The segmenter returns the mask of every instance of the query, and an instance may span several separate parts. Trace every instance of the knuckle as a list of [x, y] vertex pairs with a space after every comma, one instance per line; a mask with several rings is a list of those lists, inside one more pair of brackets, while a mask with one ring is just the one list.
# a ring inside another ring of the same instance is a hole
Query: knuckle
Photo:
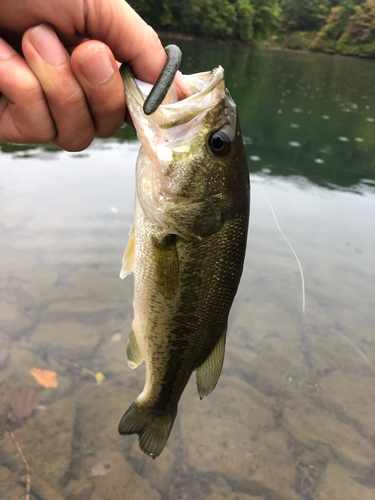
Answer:
[[66, 108], [74, 108], [78, 114], [79, 113], [86, 109], [86, 101], [82, 91], [73, 90], [63, 95], [60, 94], [60, 96], [56, 95], [56, 99], [58, 100], [59, 105], [63, 105], [65, 109]]
[[148, 44], [154, 49], [163, 49], [162, 44], [159, 38], [159, 37], [152, 27], [149, 25], [147, 25], [147, 32]]
[[56, 135], [56, 130], [45, 102], [43, 99], [33, 99], [32, 105], [26, 100], [21, 104], [17, 103], [7, 102], [3, 98], [2, 109], [0, 112], [0, 139], [6, 142], [31, 143], [38, 143], [47, 142], [53, 140]]
[[19, 93], [22, 94], [22, 99], [24, 103], [30, 106], [38, 105], [42, 104], [43, 106], [45, 102], [45, 96], [43, 91], [40, 85], [36, 80], [30, 78], [26, 78], [18, 83], [19, 87]]

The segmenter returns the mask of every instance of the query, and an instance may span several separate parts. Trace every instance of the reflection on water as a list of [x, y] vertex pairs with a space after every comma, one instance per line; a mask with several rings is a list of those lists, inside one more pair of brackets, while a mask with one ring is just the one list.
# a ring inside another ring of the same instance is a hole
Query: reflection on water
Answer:
[[[118, 279], [122, 256], [132, 222], [135, 159], [139, 147], [132, 130], [123, 128], [112, 140], [98, 140], [81, 154], [62, 153], [55, 148], [1, 145], [0, 170], [0, 498], [25, 498], [26, 467], [9, 433], [10, 427], [30, 466], [32, 499], [111, 500], [119, 498], [209, 500], [359, 500], [375, 499], [375, 336], [374, 332], [375, 206], [375, 81], [373, 62], [306, 54], [255, 51], [218, 45], [205, 47], [182, 41], [185, 72], [205, 70], [220, 63], [226, 68], [228, 85], [239, 107], [252, 178], [252, 213], [244, 275], [232, 312], [223, 374], [214, 393], [200, 402], [193, 377], [182, 397], [174, 429], [162, 455], [154, 462], [140, 452], [136, 436], [122, 437], [117, 434], [118, 419], [143, 388], [144, 366], [132, 372], [126, 365], [125, 346], [132, 319], [132, 278]], [[301, 284], [297, 263], [277, 229], [263, 192], [271, 200], [279, 224], [299, 255], [306, 278], [306, 318], [302, 314]], [[58, 388], [42, 388], [29, 373], [33, 367], [57, 372]], [[100, 372], [106, 376], [100, 385], [94, 375]]]

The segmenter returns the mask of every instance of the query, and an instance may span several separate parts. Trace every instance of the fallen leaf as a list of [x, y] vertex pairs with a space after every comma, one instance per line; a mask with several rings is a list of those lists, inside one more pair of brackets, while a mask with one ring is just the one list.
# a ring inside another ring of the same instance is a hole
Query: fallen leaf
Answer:
[[26, 387], [21, 388], [14, 392], [11, 397], [10, 404], [14, 414], [19, 421], [29, 416], [38, 405], [40, 399], [40, 395], [38, 390], [34, 387], [30, 387], [26, 386]]
[[104, 373], [98, 372], [95, 374], [95, 378], [98, 385], [100, 385], [105, 379], [105, 375], [103, 374]]
[[49, 388], [49, 387], [56, 388], [58, 387], [57, 375], [54, 371], [44, 370], [36, 368], [31, 368], [30, 372], [34, 377], [36, 379], [38, 383], [44, 387]]

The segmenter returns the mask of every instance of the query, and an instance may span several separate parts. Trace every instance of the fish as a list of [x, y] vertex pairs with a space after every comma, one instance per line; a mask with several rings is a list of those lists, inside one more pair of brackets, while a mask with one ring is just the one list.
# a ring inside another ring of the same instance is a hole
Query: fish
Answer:
[[184, 76], [191, 95], [178, 102], [174, 83], [163, 102], [152, 115], [147, 116], [142, 109], [147, 93], [142, 82], [137, 81], [128, 65], [122, 71], [128, 108], [141, 145], [136, 164], [136, 189], [134, 209], [134, 223], [124, 255], [120, 278], [134, 272], [134, 317], [126, 348], [128, 365], [133, 369], [146, 361], [146, 378], [144, 389], [121, 418], [118, 428], [120, 435], [138, 434], [140, 449], [153, 459], [159, 456], [166, 444], [176, 417], [179, 400], [194, 370], [198, 392], [201, 400], [213, 391], [221, 374], [225, 351], [228, 317], [242, 274], [246, 249], [250, 204], [250, 185], [248, 165], [236, 105], [225, 86], [224, 69], [220, 66], [211, 71]]

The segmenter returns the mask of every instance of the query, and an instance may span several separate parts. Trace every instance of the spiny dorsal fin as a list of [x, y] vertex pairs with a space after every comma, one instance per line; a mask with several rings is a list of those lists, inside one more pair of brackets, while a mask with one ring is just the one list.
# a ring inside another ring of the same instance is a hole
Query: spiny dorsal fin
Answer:
[[226, 326], [215, 346], [204, 362], [199, 365], [196, 369], [196, 382], [199, 395], [201, 399], [202, 399], [212, 392], [216, 385], [220, 376], [224, 359], [227, 328]]
[[131, 369], [135, 369], [138, 366], [144, 361], [142, 356], [140, 353], [138, 345], [136, 339], [134, 331], [134, 322], [132, 328], [129, 334], [126, 352], [127, 354], [128, 365]]
[[167, 234], [166, 236], [160, 237], [153, 236], [152, 241], [154, 252], [156, 277], [160, 290], [166, 299], [169, 299], [173, 298], [176, 292], [179, 281], [179, 267], [178, 256], [175, 241], [175, 236]]
[[120, 278], [123, 279], [127, 276], [134, 271], [135, 246], [134, 231], [133, 226], [130, 233], [130, 237], [123, 256], [122, 263], [122, 268], [120, 272]]
[[177, 412], [177, 407], [173, 413], [162, 415], [143, 406], [136, 400], [129, 408], [123, 416], [119, 424], [118, 430], [120, 434], [139, 434], [139, 443], [141, 450], [149, 456], [154, 459], [158, 457], [162, 451], [169, 437]]

